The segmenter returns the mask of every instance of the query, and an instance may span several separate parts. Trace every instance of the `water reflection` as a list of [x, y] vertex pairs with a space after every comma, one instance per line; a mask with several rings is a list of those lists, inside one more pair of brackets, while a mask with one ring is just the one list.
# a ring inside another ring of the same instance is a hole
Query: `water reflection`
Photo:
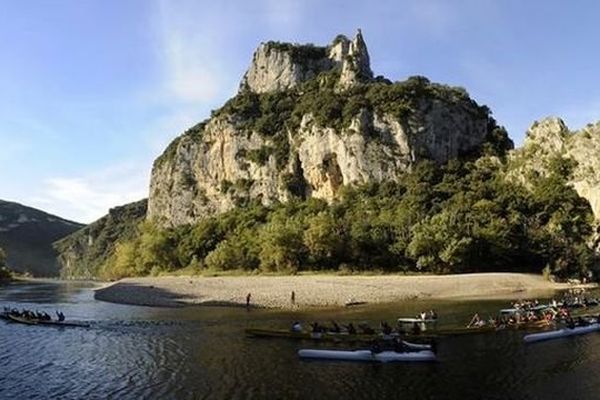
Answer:
[[400, 316], [412, 316], [423, 310], [436, 308], [446, 326], [462, 325], [475, 310], [486, 316], [507, 305], [505, 301], [468, 302], [412, 301], [394, 304], [338, 310], [282, 312], [209, 307], [170, 309], [127, 306], [95, 301], [92, 295], [93, 283], [73, 283], [41, 282], [4, 286], [0, 288], [0, 301], [7, 305], [51, 311], [58, 307], [70, 318], [90, 321], [90, 329], [31, 327], [0, 322], [0, 398], [131, 399], [149, 398], [172, 399], [245, 399], [249, 398], [288, 399], [338, 398], [355, 399], [409, 398], [416, 399], [597, 399], [600, 382], [595, 371], [600, 361], [600, 338], [598, 334], [525, 346], [519, 331], [506, 331], [495, 334], [445, 338], [439, 342], [439, 362], [431, 364], [404, 364], [382, 365], [299, 361], [295, 353], [301, 347], [330, 347], [335, 345], [293, 341], [244, 338], [242, 329], [253, 326], [287, 329], [292, 320], [327, 322], [332, 319], [342, 322], [368, 321], [374, 326], [382, 320], [393, 321]]

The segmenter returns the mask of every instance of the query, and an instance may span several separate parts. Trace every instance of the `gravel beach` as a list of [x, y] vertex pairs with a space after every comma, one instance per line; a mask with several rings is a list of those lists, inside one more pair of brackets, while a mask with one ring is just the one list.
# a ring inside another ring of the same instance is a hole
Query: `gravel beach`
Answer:
[[245, 306], [247, 294], [251, 293], [250, 306], [255, 307], [285, 309], [327, 307], [342, 307], [352, 303], [388, 303], [411, 299], [442, 298], [471, 299], [480, 298], [523, 298], [551, 296], [553, 291], [572, 288], [570, 284], [549, 282], [539, 275], [516, 273], [482, 273], [455, 275], [427, 276], [382, 275], [374, 276], [347, 276], [325, 275], [202, 277], [188, 276], [128, 278], [106, 285], [95, 290], [95, 298], [104, 301], [125, 304], [166, 307], [175, 307], [191, 305]]

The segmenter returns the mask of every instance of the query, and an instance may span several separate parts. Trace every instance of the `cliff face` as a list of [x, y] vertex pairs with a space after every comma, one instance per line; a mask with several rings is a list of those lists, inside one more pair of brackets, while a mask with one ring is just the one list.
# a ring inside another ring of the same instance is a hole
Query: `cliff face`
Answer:
[[548, 167], [548, 161], [556, 157], [571, 159], [576, 162], [571, 176], [570, 183], [580, 196], [588, 200], [597, 221], [600, 221], [600, 161], [598, 157], [600, 153], [600, 123], [590, 124], [580, 131], [571, 132], [561, 118], [551, 117], [535, 123], [529, 128], [523, 147], [513, 152], [510, 165], [512, 176], [517, 176], [526, 181], [530, 177], [540, 174], [544, 174]]
[[136, 233], [136, 226], [145, 218], [147, 207], [146, 199], [110, 209], [108, 214], [91, 224], [54, 243], [54, 248], [59, 252], [59, 260], [62, 267], [60, 273], [63, 278], [75, 278], [90, 279], [97, 276], [97, 270], [113, 252], [117, 242], [131, 239]]
[[52, 246], [53, 242], [81, 228], [83, 225], [75, 222], [69, 221], [33, 208], [27, 207], [20, 204], [0, 200], [0, 248], [4, 249], [7, 255], [7, 264], [12, 270], [25, 273], [29, 273], [35, 276], [57, 276], [59, 272], [59, 266], [57, 260], [57, 254]]
[[395, 180], [418, 160], [431, 159], [440, 163], [480, 148], [494, 125], [487, 109], [476, 104], [464, 90], [431, 83], [419, 77], [396, 83], [372, 76], [367, 49], [360, 31], [352, 41], [340, 36], [328, 47], [302, 46], [270, 42], [260, 45], [240, 86], [240, 93], [214, 114], [211, 119], [194, 127], [175, 140], [155, 163], [152, 174], [147, 216], [166, 226], [173, 226], [195, 222], [207, 215], [223, 212], [249, 201], [259, 201], [264, 204], [288, 200], [292, 197], [317, 197], [330, 201], [336, 198], [341, 187], [374, 181]]
[[340, 88], [347, 88], [359, 82], [368, 80], [373, 77], [371, 72], [368, 51], [360, 30], [352, 41], [342, 35], [338, 36], [330, 46], [324, 47], [309, 45], [301, 45], [273, 42], [262, 43], [254, 53], [251, 65], [244, 76], [240, 85], [240, 91], [249, 90], [258, 93], [291, 89], [306, 81], [314, 78], [323, 72], [336, 70], [341, 72], [339, 83]]

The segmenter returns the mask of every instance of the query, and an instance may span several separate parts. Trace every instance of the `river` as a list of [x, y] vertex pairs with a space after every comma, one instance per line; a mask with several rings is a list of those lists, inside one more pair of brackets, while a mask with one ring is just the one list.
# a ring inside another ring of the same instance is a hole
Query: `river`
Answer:
[[69, 319], [90, 322], [91, 328], [64, 328], [28, 326], [0, 321], [0, 399], [372, 399], [600, 399], [600, 334], [593, 333], [585, 336], [526, 345], [522, 341], [523, 332], [507, 331], [494, 334], [443, 338], [438, 341], [439, 362], [424, 364], [372, 364], [306, 361], [299, 360], [295, 352], [301, 347], [330, 348], [335, 345], [296, 342], [284, 339], [255, 339], [243, 337], [245, 327], [287, 328], [292, 321], [368, 321], [375, 325], [384, 320], [392, 322], [399, 316], [410, 316], [435, 306], [444, 325], [453, 326], [464, 323], [475, 310], [485, 315], [507, 306], [507, 301], [450, 302], [410, 301], [399, 304], [301, 312], [289, 312], [211, 307], [191, 307], [172, 309], [118, 305], [93, 300], [93, 283], [46, 281], [8, 284], [0, 287], [0, 305], [48, 311], [62, 310]]

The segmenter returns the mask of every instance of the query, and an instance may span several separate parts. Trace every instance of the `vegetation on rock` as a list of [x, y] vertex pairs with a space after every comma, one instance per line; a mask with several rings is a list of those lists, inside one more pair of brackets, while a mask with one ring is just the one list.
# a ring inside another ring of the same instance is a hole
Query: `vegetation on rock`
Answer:
[[5, 251], [1, 248], [0, 249], [0, 282], [9, 280], [13, 277], [11, 271], [7, 268], [6, 263], [6, 255]]
[[61, 275], [65, 278], [93, 278], [99, 275], [99, 269], [114, 252], [118, 242], [129, 240], [137, 236], [137, 225], [145, 218], [147, 206], [147, 199], [111, 209], [108, 214], [95, 222], [55, 243], [54, 246], [60, 254], [59, 258], [62, 264]]
[[593, 217], [588, 203], [565, 183], [573, 163], [563, 159], [555, 160], [550, 174], [529, 188], [505, 179], [504, 164], [496, 157], [483, 157], [477, 160], [465, 162], [453, 160], [441, 168], [429, 161], [421, 162], [399, 182], [375, 183], [356, 188], [344, 187], [342, 198], [330, 205], [318, 199], [296, 200], [268, 207], [253, 203], [204, 220], [194, 225], [163, 229], [150, 222], [140, 224], [136, 238], [120, 242], [115, 253], [101, 268], [102, 277], [109, 278], [148, 274], [188, 267], [217, 270], [237, 269], [291, 272], [306, 270], [337, 269], [448, 273], [487, 271], [523, 271], [540, 272], [544, 269], [559, 277], [581, 275], [594, 268], [594, 255], [585, 243], [591, 233]]

